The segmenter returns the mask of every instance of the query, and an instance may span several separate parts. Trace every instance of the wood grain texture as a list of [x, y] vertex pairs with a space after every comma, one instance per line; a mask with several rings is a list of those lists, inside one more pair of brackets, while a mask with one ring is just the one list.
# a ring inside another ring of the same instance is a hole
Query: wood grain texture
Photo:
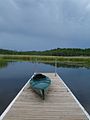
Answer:
[[45, 100], [42, 100], [41, 97], [32, 90], [31, 87], [25, 88], [21, 94], [15, 102], [9, 111], [6, 115], [3, 120], [88, 120], [87, 116], [85, 114], [70, 93], [65, 86], [62, 81], [59, 77], [58, 74], [56, 77], [54, 73], [42, 73], [49, 77], [52, 81], [51, 85], [45, 96]]

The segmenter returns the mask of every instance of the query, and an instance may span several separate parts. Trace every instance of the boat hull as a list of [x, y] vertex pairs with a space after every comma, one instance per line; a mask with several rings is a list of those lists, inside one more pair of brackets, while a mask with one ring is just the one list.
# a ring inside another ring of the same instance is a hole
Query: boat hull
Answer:
[[33, 90], [35, 90], [35, 92], [36, 92], [40, 95], [41, 95], [44, 100], [45, 98], [45, 93], [48, 89], [49, 85], [50, 87], [51, 81], [47, 76], [46, 76], [42, 74], [37, 74], [31, 79], [30, 84]]

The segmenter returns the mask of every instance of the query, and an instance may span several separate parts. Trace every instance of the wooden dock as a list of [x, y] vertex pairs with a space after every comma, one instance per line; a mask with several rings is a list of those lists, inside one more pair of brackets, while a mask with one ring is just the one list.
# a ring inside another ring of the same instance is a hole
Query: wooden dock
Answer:
[[45, 97], [45, 100], [43, 100], [33, 91], [29, 85], [29, 82], [27, 83], [17, 96], [2, 115], [0, 119], [1, 120], [90, 120], [90, 116], [88, 114], [85, 110], [77, 100], [70, 90], [69, 89], [58, 75], [56, 73], [56, 77], [54, 73], [42, 73], [48, 76], [52, 81], [52, 83]]

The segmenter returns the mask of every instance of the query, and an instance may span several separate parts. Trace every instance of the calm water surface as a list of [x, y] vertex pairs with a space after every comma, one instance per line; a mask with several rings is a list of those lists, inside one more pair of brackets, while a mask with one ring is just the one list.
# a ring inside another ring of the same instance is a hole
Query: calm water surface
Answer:
[[[33, 74], [35, 72], [54, 72], [54, 66], [48, 64], [38, 63], [37, 64], [28, 62], [13, 62], [11, 63], [5, 64], [4, 66], [0, 68], [0, 114], [2, 114], [2, 113], [8, 105], [20, 90], [25, 84], [28, 80]], [[61, 77], [74, 94], [80, 102], [85, 108], [88, 112], [90, 115], [90, 69], [82, 68], [67, 68], [59, 67], [58, 69], [57, 67], [57, 72]]]

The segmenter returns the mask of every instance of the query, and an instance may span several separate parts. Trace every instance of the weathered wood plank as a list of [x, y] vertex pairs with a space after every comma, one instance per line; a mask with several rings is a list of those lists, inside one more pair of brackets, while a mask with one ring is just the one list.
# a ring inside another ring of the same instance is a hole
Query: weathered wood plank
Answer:
[[71, 94], [68, 90], [66, 86], [64, 85], [62, 81], [57, 74], [57, 76], [54, 75], [54, 73], [43, 73], [46, 75], [52, 80], [52, 83], [45, 97], [45, 100], [43, 100], [29, 87], [24, 89], [20, 96], [18, 98], [12, 106], [8, 113], [6, 115], [3, 119], [4, 120], [87, 120], [89, 119], [77, 103]]

